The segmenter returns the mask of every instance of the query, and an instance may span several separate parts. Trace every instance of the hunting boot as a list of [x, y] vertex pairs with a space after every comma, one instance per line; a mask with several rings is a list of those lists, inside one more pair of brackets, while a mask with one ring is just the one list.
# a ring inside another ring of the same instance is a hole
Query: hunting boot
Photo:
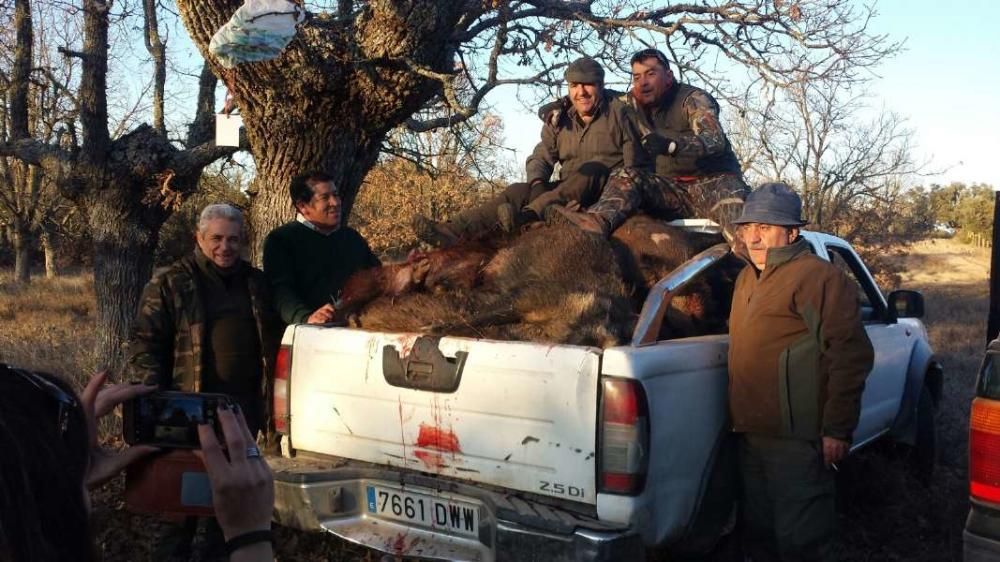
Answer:
[[498, 223], [502, 231], [508, 234], [512, 234], [526, 229], [530, 226], [543, 220], [534, 210], [526, 207], [516, 211], [511, 203], [504, 203], [497, 206], [497, 217]]

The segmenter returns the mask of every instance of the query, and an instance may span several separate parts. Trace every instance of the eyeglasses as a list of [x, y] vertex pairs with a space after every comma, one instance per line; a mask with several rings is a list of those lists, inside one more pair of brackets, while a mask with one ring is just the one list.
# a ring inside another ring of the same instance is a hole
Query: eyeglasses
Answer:
[[68, 428], [70, 412], [77, 407], [78, 403], [76, 397], [36, 373], [27, 370], [16, 368], [0, 363], [0, 370], [6, 369], [43, 393], [56, 402], [58, 407], [56, 420], [61, 436], [65, 434]]
[[652, 57], [657, 59], [665, 69], [670, 69], [669, 62], [665, 55], [661, 51], [651, 48], [644, 49], [637, 52], [633, 55], [630, 61], [630, 65]]

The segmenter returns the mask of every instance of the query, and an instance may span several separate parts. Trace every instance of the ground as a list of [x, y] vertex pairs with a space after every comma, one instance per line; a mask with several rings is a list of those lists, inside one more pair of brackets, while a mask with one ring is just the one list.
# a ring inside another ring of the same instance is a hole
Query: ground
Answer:
[[[966, 481], [968, 416], [975, 375], [984, 349], [988, 288], [989, 253], [945, 239], [919, 242], [897, 257], [902, 287], [922, 291], [926, 297], [928, 334], [945, 372], [944, 397], [937, 416], [942, 456], [934, 480], [928, 487], [906, 471], [905, 452], [896, 447], [878, 445], [843, 462], [838, 479], [839, 524], [838, 559], [845, 561], [961, 561], [961, 531], [968, 508]], [[53, 280], [37, 279], [29, 288], [15, 286], [8, 271], [0, 275], [0, 361], [56, 372], [81, 381], [98, 366], [89, 345], [94, 312], [92, 281], [86, 275], [70, 275]], [[154, 523], [150, 518], [126, 513], [122, 496], [122, 482], [120, 478], [95, 493], [95, 532], [107, 562], [147, 560]], [[278, 561], [360, 560], [377, 561], [381, 556], [325, 536], [278, 530]], [[102, 426], [102, 433], [114, 436], [119, 423], [112, 419]]]
[[946, 240], [931, 240], [917, 243], [901, 256], [901, 288], [923, 291], [927, 307], [926, 321], [932, 346], [944, 368], [944, 391], [937, 418], [940, 458], [933, 482], [928, 487], [905, 471], [905, 459], [888, 447], [875, 447], [859, 454], [846, 463], [838, 480], [840, 538], [838, 546], [839, 558], [845, 561], [962, 561], [962, 531], [968, 508], [966, 475], [968, 419], [976, 375], [985, 347], [989, 265], [989, 251]]

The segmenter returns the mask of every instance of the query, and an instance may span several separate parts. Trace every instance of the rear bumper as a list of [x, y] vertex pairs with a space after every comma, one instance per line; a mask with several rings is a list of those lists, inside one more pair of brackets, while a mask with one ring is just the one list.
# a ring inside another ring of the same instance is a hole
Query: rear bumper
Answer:
[[994, 562], [1000, 559], [1000, 510], [973, 500], [963, 535], [964, 562]]
[[963, 558], [964, 562], [995, 562], [1000, 559], [1000, 541], [980, 536], [973, 534], [966, 530], [963, 534]]
[[[275, 520], [282, 525], [307, 530], [330, 532], [346, 540], [397, 556], [433, 560], [478, 561], [585, 561], [644, 560], [644, 551], [640, 537], [632, 530], [602, 523], [593, 518], [566, 510], [488, 491], [481, 488], [418, 474], [407, 473], [381, 468], [363, 468], [343, 465], [310, 470], [282, 469], [280, 459], [271, 461], [275, 471]], [[372, 517], [367, 511], [365, 493], [366, 485], [379, 483], [407, 487], [415, 491], [448, 494], [476, 502], [481, 506], [478, 536], [462, 536], [392, 520]]]

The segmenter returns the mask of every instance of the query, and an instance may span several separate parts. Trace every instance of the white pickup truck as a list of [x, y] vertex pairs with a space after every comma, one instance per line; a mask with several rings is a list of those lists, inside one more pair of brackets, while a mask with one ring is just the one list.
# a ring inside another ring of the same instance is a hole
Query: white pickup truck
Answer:
[[[290, 326], [284, 334], [275, 385], [275, 412], [283, 438], [282, 457], [269, 459], [276, 474], [276, 522], [301, 529], [325, 531], [399, 557], [447, 560], [641, 560], [653, 549], [690, 552], [710, 550], [732, 527], [736, 489], [727, 421], [727, 334], [656, 341], [670, 298], [729, 253], [723, 243], [695, 256], [657, 284], [645, 302], [630, 344], [609, 349], [429, 336], [304, 325]], [[803, 232], [816, 254], [841, 266], [856, 282], [866, 328], [876, 350], [874, 368], [866, 382], [855, 449], [885, 435], [916, 447], [917, 459], [934, 462], [934, 408], [941, 391], [942, 373], [927, 342], [921, 294], [899, 290], [885, 298], [854, 250], [842, 239], [821, 233]]]

